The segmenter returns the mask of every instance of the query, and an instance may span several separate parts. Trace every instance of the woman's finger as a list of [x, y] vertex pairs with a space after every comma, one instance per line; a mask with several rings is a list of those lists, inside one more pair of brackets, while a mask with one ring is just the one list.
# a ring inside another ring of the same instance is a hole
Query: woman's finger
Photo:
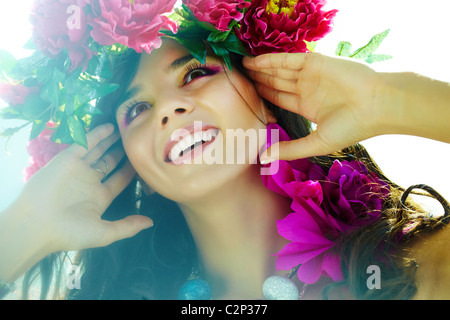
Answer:
[[91, 164], [90, 167], [97, 171], [101, 177], [101, 180], [104, 180], [116, 167], [121, 161], [125, 155], [125, 151], [121, 145], [115, 145], [109, 151], [105, 153], [98, 159]]
[[260, 83], [255, 83], [255, 87], [258, 92], [262, 97], [276, 105], [287, 110], [298, 113], [300, 109], [300, 96], [297, 94], [281, 91], [270, 87]]
[[98, 247], [103, 247], [120, 240], [133, 237], [142, 230], [147, 229], [153, 226], [153, 221], [149, 218], [145, 216], [137, 215], [132, 215], [117, 221], [108, 221], [102, 220], [101, 228], [103, 229], [98, 232], [102, 235], [97, 244]]
[[296, 80], [286, 80], [273, 75], [261, 72], [253, 71], [248, 71], [248, 74], [251, 79], [266, 86], [270, 87], [277, 90], [288, 92], [297, 93], [298, 89]]
[[243, 62], [244, 67], [250, 70], [258, 71], [262, 69], [272, 69], [277, 68], [297, 70], [301, 70], [304, 65], [306, 53], [271, 53], [269, 54], [265, 54], [254, 57], [244, 57]]
[[89, 151], [82, 159], [88, 163], [89, 164], [91, 164], [101, 158], [110, 147], [120, 139], [120, 135], [118, 132], [114, 132], [108, 136], [104, 139], [100, 141], [95, 145], [93, 145]]
[[[286, 80], [298, 80], [299, 76], [299, 70], [286, 69], [276, 68], [271, 68], [269, 69], [261, 69], [257, 71], [253, 71], [255, 72], [259, 72], [267, 74]], [[250, 69], [249, 71], [246, 72], [250, 72]]]
[[[290, 141], [282, 141], [272, 146], [263, 152], [260, 157], [261, 163], [265, 164], [273, 162], [277, 160], [284, 160], [288, 161], [305, 158], [325, 155], [334, 152], [339, 149], [335, 146], [332, 146], [325, 142], [325, 140], [321, 138], [318, 131], [314, 131], [306, 137]], [[272, 148], [277, 151], [276, 156], [273, 156]]]
[[120, 169], [115, 172], [103, 183], [109, 190], [112, 194], [113, 198], [116, 198], [130, 183], [136, 174], [134, 169], [128, 160], [127, 160]]

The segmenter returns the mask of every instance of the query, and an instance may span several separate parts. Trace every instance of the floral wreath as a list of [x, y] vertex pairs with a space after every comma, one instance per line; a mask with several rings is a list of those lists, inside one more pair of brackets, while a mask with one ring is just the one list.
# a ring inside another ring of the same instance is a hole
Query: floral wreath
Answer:
[[[30, 56], [19, 60], [5, 50], [0, 51], [0, 96], [9, 106], [0, 110], [0, 118], [23, 120], [23, 125], [4, 130], [0, 136], [8, 138], [23, 128], [31, 126], [28, 150], [31, 156], [29, 165], [25, 170], [26, 180], [72, 142], [87, 147], [86, 135], [93, 117], [102, 113], [95, 106], [96, 101], [117, 89], [119, 85], [111, 82], [111, 67], [113, 58], [131, 49], [139, 53], [151, 51], [160, 47], [163, 37], [175, 39], [188, 49], [197, 60], [204, 62], [208, 50], [212, 50], [231, 69], [230, 53], [255, 56], [266, 53], [287, 52], [314, 52], [316, 42], [330, 32], [337, 10], [324, 11], [326, 0], [183, 0], [181, 7], [175, 7], [177, 0], [34, 0], [30, 18], [33, 28], [32, 38], [24, 47], [34, 51]], [[293, 199], [291, 208], [294, 212], [278, 223], [280, 234], [292, 242], [279, 253], [277, 265], [278, 269], [288, 269], [301, 264], [297, 274], [302, 281], [313, 284], [323, 272], [336, 281], [343, 279], [338, 257], [331, 253], [340, 234], [347, 232], [362, 222], [368, 223], [379, 217], [382, 204], [388, 189], [378, 177], [368, 173], [364, 165], [358, 162], [336, 162], [327, 174], [306, 160], [294, 162], [281, 162], [281, 171], [265, 179], [266, 187]], [[368, 44], [352, 52], [352, 45], [345, 41], [338, 43], [335, 55], [364, 60], [368, 63], [386, 60], [391, 56], [374, 53], [389, 31], [389, 29], [371, 38]], [[368, 191], [377, 190], [375, 198], [367, 197]], [[339, 199], [335, 203], [329, 199]]]

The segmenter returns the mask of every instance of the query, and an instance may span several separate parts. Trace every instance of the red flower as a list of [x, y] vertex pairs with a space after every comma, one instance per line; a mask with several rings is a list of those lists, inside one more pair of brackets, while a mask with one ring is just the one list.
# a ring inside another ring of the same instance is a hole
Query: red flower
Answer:
[[0, 83], [0, 99], [4, 100], [9, 106], [21, 105], [24, 104], [25, 98], [30, 94], [34, 94], [39, 91], [39, 87], [33, 87], [29, 88], [22, 85], [23, 84]]
[[86, 17], [83, 9], [86, 4], [86, 0], [36, 0], [33, 5], [30, 21], [33, 26], [33, 39], [38, 48], [51, 58], [57, 57], [64, 48], [68, 48], [70, 59], [72, 64], [70, 70], [80, 67], [86, 68], [89, 61], [92, 55], [92, 51], [88, 47], [89, 32], [86, 27]]
[[219, 30], [224, 32], [229, 30], [229, 25], [233, 20], [240, 21], [244, 16], [242, 12], [243, 8], [247, 7], [251, 4], [245, 0], [229, 0], [225, 1], [221, 0], [183, 0], [183, 3], [191, 10], [195, 17], [201, 21], [211, 23]]
[[91, 33], [93, 39], [101, 45], [111, 45], [117, 43], [124, 45], [140, 53], [144, 50], [149, 53], [154, 49], [159, 48], [162, 42], [160, 36], [160, 29], [164, 28], [175, 32], [177, 26], [175, 22], [161, 14], [171, 12], [177, 0], [154, 1], [156, 0], [92, 0], [92, 5], [95, 16], [92, 23], [93, 29]]
[[[30, 156], [29, 162], [29, 166], [24, 169], [24, 180], [27, 181], [39, 170], [43, 167], [55, 156], [62, 151], [66, 149], [70, 145], [56, 143], [50, 140], [50, 138], [54, 131], [50, 129], [44, 129], [44, 131], [36, 138], [30, 141], [27, 147], [27, 150]], [[51, 127], [55, 126], [51, 123], [46, 124]]]
[[332, 21], [338, 10], [322, 11], [326, 0], [254, 0], [248, 11], [245, 15], [240, 28], [237, 33], [240, 39], [248, 45], [249, 52], [254, 55], [258, 55], [266, 53], [285, 52], [308, 52], [305, 41], [311, 42], [316, 41], [322, 38], [332, 30], [331, 25]]

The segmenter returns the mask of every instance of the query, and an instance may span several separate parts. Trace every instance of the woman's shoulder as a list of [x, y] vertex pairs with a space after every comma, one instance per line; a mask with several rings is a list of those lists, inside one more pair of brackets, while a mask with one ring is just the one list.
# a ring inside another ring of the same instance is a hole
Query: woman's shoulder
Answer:
[[447, 225], [436, 231], [419, 236], [410, 247], [410, 257], [416, 261], [417, 265], [416, 282], [418, 290], [414, 298], [422, 300], [437, 299], [450, 299], [450, 226]]

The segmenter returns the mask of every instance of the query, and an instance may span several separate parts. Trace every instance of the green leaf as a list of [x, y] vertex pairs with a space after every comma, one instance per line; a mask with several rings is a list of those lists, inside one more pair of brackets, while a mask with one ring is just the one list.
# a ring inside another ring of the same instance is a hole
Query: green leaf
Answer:
[[32, 140], [38, 137], [42, 132], [45, 129], [47, 121], [41, 121], [37, 120], [39, 121], [34, 121], [33, 124], [30, 134], [30, 140]]
[[0, 78], [6, 80], [6, 75], [14, 68], [17, 63], [17, 61], [13, 55], [9, 52], [5, 50], [0, 50]]
[[4, 130], [4, 131], [0, 133], [0, 137], [10, 137], [17, 133], [25, 127], [29, 125], [30, 123], [28, 122], [20, 126], [12, 128], [8, 128]]
[[40, 67], [47, 67], [52, 59], [48, 58], [45, 54], [38, 50], [34, 52], [31, 56], [18, 60], [17, 63], [11, 71], [10, 73], [12, 77], [21, 78], [25, 75], [35, 74], [36, 69]]
[[42, 119], [46, 117], [46, 113], [50, 112], [50, 103], [42, 98], [38, 95], [30, 95], [25, 98], [24, 103], [20, 108], [21, 113], [29, 120], [38, 120]]
[[223, 42], [223, 46], [230, 51], [244, 56], [248, 56], [249, 54], [246, 49], [238, 38], [234, 32], [230, 32], [228, 38]]
[[391, 57], [393, 56], [382, 54], [373, 54], [371, 55], [365, 59], [366, 62], [370, 64], [373, 63], [385, 61], [393, 58]]
[[357, 59], [364, 59], [368, 57], [379, 47], [382, 42], [390, 32], [390, 29], [387, 30], [374, 36], [369, 42], [369, 43], [355, 51], [350, 57]]
[[310, 42], [309, 42], [305, 40], [304, 41], [306, 44], [308, 50], [312, 52], [315, 52], [315, 49], [317, 42], [314, 41]]
[[71, 137], [75, 142], [76, 143], [82, 146], [87, 149], [88, 148], [86, 136], [86, 131], [84, 127], [84, 123], [83, 123], [75, 116], [68, 118], [68, 123]]
[[226, 40], [230, 33], [230, 31], [226, 32], [218, 31], [220, 30], [216, 30], [210, 34], [207, 40], [209, 42], [221, 42]]
[[71, 135], [68, 123], [68, 118], [64, 114], [56, 130], [51, 137], [50, 140], [56, 143], [71, 144], [74, 142], [74, 141]]
[[344, 57], [348, 57], [351, 55], [351, 51], [350, 53], [352, 47], [351, 43], [344, 41], [340, 41], [342, 42], [339, 42], [338, 46], [337, 46], [335, 54], [338, 56]]
[[105, 49], [103, 48], [102, 48], [100, 53], [96, 55], [93, 56], [90, 60], [87, 67], [86, 72], [92, 75], [98, 76], [105, 79], [109, 79], [112, 77], [110, 61], [109, 56]]
[[227, 66], [229, 70], [232, 70], [231, 60], [229, 55], [229, 51], [224, 47], [224, 43], [210, 43], [210, 45], [216, 55], [222, 58]]
[[22, 114], [19, 112], [18, 112], [16, 108], [12, 107], [5, 107], [0, 109], [0, 118], [5, 119], [20, 119], [22, 118]]

